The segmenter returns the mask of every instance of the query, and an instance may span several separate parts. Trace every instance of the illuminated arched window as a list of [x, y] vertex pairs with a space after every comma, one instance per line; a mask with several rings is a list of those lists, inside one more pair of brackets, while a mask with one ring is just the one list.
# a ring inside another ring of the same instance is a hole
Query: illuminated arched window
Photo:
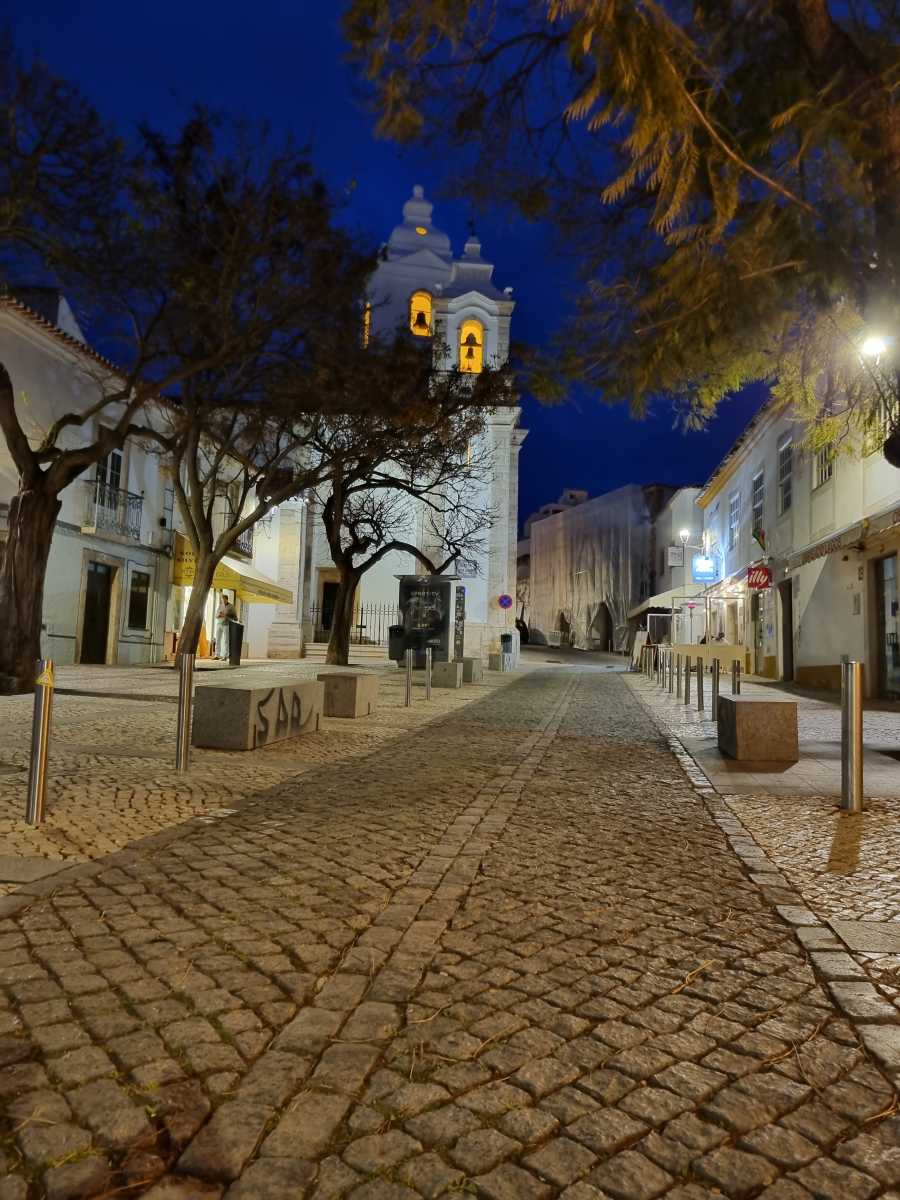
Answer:
[[363, 310], [362, 333], [362, 344], [364, 348], [368, 346], [371, 334], [371, 326], [372, 306], [370, 302], [366, 302]]
[[482, 324], [474, 319], [466, 319], [460, 327], [459, 348], [459, 367], [462, 372], [479, 373], [483, 370], [484, 352], [484, 332]]
[[420, 336], [430, 336], [432, 331], [432, 296], [426, 291], [421, 290], [413, 293], [410, 299], [410, 328], [413, 334]]

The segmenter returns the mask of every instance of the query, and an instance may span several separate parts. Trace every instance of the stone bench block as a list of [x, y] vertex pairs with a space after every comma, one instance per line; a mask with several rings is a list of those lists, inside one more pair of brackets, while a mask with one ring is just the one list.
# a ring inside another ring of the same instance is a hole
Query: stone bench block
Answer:
[[509, 672], [513, 670], [513, 655], [510, 653], [489, 653], [489, 671]]
[[434, 662], [432, 669], [432, 685], [435, 687], [460, 689], [463, 681], [463, 663], [455, 661], [449, 662]]
[[732, 697], [719, 695], [717, 727], [719, 750], [728, 757], [741, 761], [779, 762], [792, 763], [799, 761], [797, 705], [794, 701], [770, 699], [766, 697]]
[[243, 687], [233, 684], [200, 686], [195, 689], [192, 743], [199, 747], [232, 750], [251, 750], [307, 733], [318, 731], [324, 705], [324, 684], [308, 679], [273, 687]]
[[379, 680], [375, 675], [352, 672], [319, 673], [317, 680], [324, 685], [324, 715], [330, 717], [355, 718], [371, 715], [377, 704], [379, 689]]
[[461, 660], [463, 667], [463, 683], [480, 683], [483, 679], [483, 662], [481, 658], [465, 657]]

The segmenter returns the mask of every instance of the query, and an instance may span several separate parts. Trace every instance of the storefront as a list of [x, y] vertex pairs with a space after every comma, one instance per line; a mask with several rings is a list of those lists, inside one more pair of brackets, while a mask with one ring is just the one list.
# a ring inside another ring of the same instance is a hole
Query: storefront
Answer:
[[874, 560], [875, 642], [877, 661], [876, 687], [879, 698], [890, 700], [900, 700], [900, 618], [898, 612], [900, 597], [898, 590], [898, 561], [896, 552]]
[[[217, 629], [217, 614], [221, 600], [231, 601], [237, 610], [239, 620], [246, 623], [248, 604], [291, 605], [294, 601], [293, 594], [247, 562], [234, 557], [224, 556], [216, 569], [204, 610], [204, 620], [198, 652], [199, 657], [215, 657]], [[190, 598], [195, 572], [195, 557], [189, 540], [176, 532], [172, 577], [172, 594], [170, 610], [170, 622], [166, 637], [167, 657], [173, 657]]]

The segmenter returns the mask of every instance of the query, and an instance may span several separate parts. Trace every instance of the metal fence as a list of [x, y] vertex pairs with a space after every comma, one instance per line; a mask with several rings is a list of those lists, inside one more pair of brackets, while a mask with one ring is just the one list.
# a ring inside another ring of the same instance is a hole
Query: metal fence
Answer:
[[[369, 604], [360, 606], [355, 610], [353, 624], [351, 628], [351, 644], [387, 645], [390, 625], [402, 623], [398, 606], [387, 604]], [[313, 606], [309, 611], [309, 618], [313, 627], [313, 640], [317, 642], [327, 641], [330, 636], [333, 614], [333, 608], [326, 606]]]

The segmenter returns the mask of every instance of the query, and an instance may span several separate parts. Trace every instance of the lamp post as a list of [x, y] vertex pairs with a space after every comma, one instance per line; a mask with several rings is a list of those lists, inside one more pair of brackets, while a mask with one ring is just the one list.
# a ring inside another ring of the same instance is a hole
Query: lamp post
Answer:
[[[690, 530], [685, 528], [679, 531], [679, 537], [682, 547], [682, 583], [683, 591], [686, 592], [687, 580], [686, 553], [690, 536]], [[691, 642], [692, 640], [692, 621], [691, 623]]]

